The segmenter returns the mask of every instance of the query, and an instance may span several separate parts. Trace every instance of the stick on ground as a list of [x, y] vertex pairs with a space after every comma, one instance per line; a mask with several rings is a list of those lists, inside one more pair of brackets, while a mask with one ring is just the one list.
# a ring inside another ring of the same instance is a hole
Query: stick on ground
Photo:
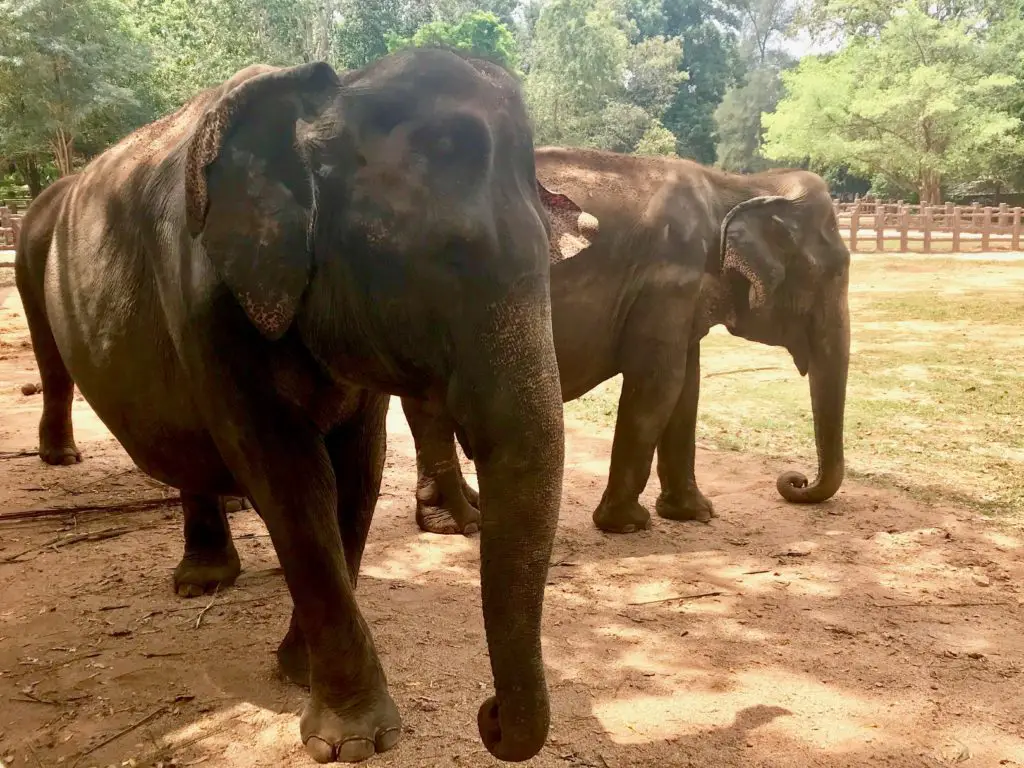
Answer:
[[667, 602], [676, 601], [683, 601], [724, 595], [724, 593], [720, 591], [709, 592], [690, 595], [678, 595], [670, 597], [646, 601], [634, 602], [626, 603], [630, 606], [642, 606]]
[[146, 716], [81, 753], [72, 765], [73, 768], [85, 757], [100, 749], [108, 744], [138, 728], [154, 719], [168, 710], [167, 704], [161, 706]]
[[78, 543], [99, 541], [117, 537], [129, 533], [132, 529], [125, 527], [116, 527], [93, 532], [57, 537], [4, 558], [2, 562], [7, 563], [14, 563], [21, 557], [36, 551], [54, 547], [68, 546]]
[[88, 512], [126, 512], [141, 511], [169, 506], [177, 506], [181, 504], [180, 496], [146, 499], [116, 504], [102, 505], [88, 505], [17, 510], [8, 512], [0, 513], [0, 522], [27, 519], [57, 516]]

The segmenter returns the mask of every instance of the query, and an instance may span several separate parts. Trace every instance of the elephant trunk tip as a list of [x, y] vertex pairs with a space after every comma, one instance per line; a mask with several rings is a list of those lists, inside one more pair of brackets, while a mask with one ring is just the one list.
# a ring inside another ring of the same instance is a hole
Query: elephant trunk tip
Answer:
[[803, 473], [795, 471], [788, 471], [783, 473], [778, 477], [776, 485], [778, 491], [785, 500], [792, 503], [819, 503], [828, 500], [840, 489], [844, 476], [844, 466], [840, 466], [827, 470], [821, 474], [815, 483], [811, 484]]
[[[501, 721], [501, 709], [497, 697], [493, 696], [483, 702], [478, 712], [478, 726], [481, 739], [489, 752], [498, 759], [507, 762], [522, 762], [530, 759], [540, 752], [547, 738], [550, 720], [546, 717], [534, 718], [530, 724], [521, 723], [517, 725], [528, 725], [525, 729], [514, 727], [518, 724], [507, 724], [503, 727]], [[522, 730], [514, 737], [509, 731]], [[540, 706], [541, 711], [547, 709]]]

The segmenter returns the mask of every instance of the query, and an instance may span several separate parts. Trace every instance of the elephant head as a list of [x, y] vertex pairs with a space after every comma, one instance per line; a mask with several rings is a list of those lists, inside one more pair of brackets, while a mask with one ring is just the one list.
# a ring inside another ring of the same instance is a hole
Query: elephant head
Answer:
[[551, 328], [545, 217], [536, 182], [532, 137], [517, 83], [504, 70], [445, 51], [418, 49], [391, 56], [341, 80], [326, 63], [258, 73], [220, 98], [200, 119], [183, 162], [189, 229], [247, 321], [267, 340], [297, 342], [330, 378], [401, 395], [444, 400], [478, 462], [481, 505], [481, 579], [484, 617], [496, 692], [480, 709], [479, 728], [487, 749], [502, 760], [523, 761], [540, 751], [549, 729], [549, 704], [541, 653], [540, 627], [545, 581], [560, 503], [563, 461], [562, 402]]
[[848, 296], [850, 254], [839, 233], [827, 187], [818, 176], [803, 171], [774, 176], [781, 193], [755, 196], [732, 207], [722, 221], [720, 231], [721, 275], [727, 309], [725, 324], [732, 334], [763, 343], [784, 347], [790, 352], [801, 375], [809, 375], [819, 468], [813, 484], [800, 472], [786, 472], [778, 478], [777, 489], [790, 502], [817, 503], [835, 495], [844, 478], [843, 427], [850, 344]]

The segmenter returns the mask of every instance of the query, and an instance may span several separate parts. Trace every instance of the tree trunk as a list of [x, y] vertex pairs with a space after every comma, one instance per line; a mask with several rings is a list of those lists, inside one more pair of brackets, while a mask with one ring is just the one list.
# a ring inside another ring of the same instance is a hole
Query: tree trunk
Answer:
[[920, 201], [922, 205], [937, 205], [941, 203], [941, 175], [935, 171], [923, 171], [919, 183], [919, 189]]
[[53, 140], [54, 157], [58, 168], [59, 175], [63, 177], [73, 172], [74, 137], [62, 127], [58, 127]]
[[34, 199], [42, 192], [42, 181], [40, 169], [34, 157], [29, 157], [24, 163], [23, 167], [19, 169], [30, 191], [30, 197]]

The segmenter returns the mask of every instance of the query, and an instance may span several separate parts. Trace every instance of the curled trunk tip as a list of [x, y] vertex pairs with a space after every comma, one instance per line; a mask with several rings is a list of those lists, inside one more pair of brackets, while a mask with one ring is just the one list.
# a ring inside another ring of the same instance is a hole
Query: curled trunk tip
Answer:
[[778, 491], [783, 498], [792, 503], [818, 503], [828, 500], [840, 489], [844, 476], [844, 468], [842, 464], [827, 471], [811, 485], [806, 475], [797, 471], [788, 471], [779, 475], [776, 485]]

